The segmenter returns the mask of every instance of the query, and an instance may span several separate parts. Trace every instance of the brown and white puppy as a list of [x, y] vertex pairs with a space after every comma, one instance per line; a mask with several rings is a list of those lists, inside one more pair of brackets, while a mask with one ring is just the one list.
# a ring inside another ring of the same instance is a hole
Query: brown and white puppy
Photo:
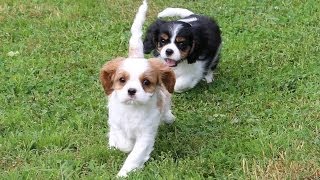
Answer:
[[130, 39], [129, 58], [124, 58], [120, 57], [107, 62], [101, 69], [100, 78], [103, 87], [108, 99], [109, 117], [108, 121], [109, 129], [109, 147], [118, 149], [124, 152], [130, 152], [117, 176], [127, 176], [127, 173], [135, 169], [142, 167], [144, 163], [148, 160], [153, 148], [158, 128], [161, 122], [171, 123], [175, 120], [170, 110], [171, 104], [171, 94], [174, 90], [175, 80], [175, 75], [171, 68], [159, 60], [154, 58], [146, 60], [143, 56], [143, 46], [141, 38], [142, 32], [142, 26], [147, 8], [146, 0], [139, 9], [138, 13], [132, 26], [131, 31], [132, 35]]
[[123, 177], [132, 170], [141, 167], [148, 160], [154, 144], [158, 127], [161, 121], [168, 123], [172, 123], [175, 119], [170, 110], [171, 102], [171, 94], [174, 90], [175, 78], [174, 72], [160, 60], [156, 59], [124, 58], [118, 58], [108, 62], [102, 68], [100, 78], [105, 92], [108, 97], [109, 119], [109, 146], [116, 148], [124, 152], [131, 152], [125, 162], [118, 175]]

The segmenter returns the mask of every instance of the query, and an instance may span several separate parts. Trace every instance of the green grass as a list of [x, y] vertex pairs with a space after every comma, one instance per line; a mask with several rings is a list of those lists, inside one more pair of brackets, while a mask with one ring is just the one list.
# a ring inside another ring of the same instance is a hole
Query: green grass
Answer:
[[[231, 0], [175, 1], [171, 0], [165, 1], [155, 0], [150, 3], [146, 26], [154, 20], [157, 13], [168, 6], [188, 8], [193, 11], [215, 17], [222, 29], [224, 43], [221, 60], [214, 84], [202, 83], [192, 90], [179, 94], [174, 94], [173, 101], [174, 105], [173, 110], [177, 119], [174, 125], [161, 127], [151, 159], [147, 162], [144, 169], [131, 174], [129, 179], [290, 179], [315, 178], [320, 175], [320, 48], [320, 1], [313, 0], [307, 1], [298, 0], [290, 1], [241, 1]], [[129, 30], [140, 1], [121, 1], [103, 0], [99, 1], [73, 0], [34, 0], [30, 1], [0, 0], [0, 179], [79, 179], [113, 179], [123, 163], [126, 155], [118, 151], [107, 149], [106, 133], [107, 129], [107, 113], [105, 97], [98, 78], [100, 68], [106, 61], [118, 56], [126, 56], [128, 44]], [[8, 55], [10, 51], [19, 53], [12, 56]]]

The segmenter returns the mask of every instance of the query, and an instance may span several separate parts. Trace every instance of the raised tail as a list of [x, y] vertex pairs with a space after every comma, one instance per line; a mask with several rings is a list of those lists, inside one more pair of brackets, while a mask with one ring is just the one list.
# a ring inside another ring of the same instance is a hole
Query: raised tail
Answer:
[[180, 8], [167, 8], [162, 11], [163, 12], [158, 13], [158, 18], [170, 17], [177, 16], [181, 16], [179, 17], [184, 18], [193, 14], [194, 14], [194, 13], [186, 9]]
[[142, 37], [143, 33], [142, 28], [146, 18], [146, 14], [148, 6], [146, 0], [143, 0], [143, 4], [140, 6], [138, 11], [136, 15], [133, 23], [131, 27], [131, 36], [129, 42], [129, 57], [134, 58], [144, 58], [143, 47]]

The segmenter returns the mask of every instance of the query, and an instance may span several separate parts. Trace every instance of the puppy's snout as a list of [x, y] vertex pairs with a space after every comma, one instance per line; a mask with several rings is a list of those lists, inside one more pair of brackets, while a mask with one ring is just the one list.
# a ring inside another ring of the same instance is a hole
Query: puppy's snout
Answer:
[[169, 56], [173, 54], [175, 52], [171, 49], [167, 49], [165, 52], [167, 56]]
[[137, 91], [135, 88], [129, 88], [128, 90], [128, 94], [131, 96], [135, 95]]

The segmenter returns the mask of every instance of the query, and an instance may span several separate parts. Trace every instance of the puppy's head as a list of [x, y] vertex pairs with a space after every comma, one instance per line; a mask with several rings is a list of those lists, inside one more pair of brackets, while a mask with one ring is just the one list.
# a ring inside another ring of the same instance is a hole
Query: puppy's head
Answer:
[[155, 59], [151, 59], [149, 60], [141, 58], [117, 58], [106, 63], [101, 70], [100, 77], [101, 82], [105, 92], [108, 96], [113, 95], [122, 103], [129, 104], [146, 104], [159, 90], [159, 88], [164, 87], [168, 92], [172, 93], [174, 90], [175, 80], [175, 76], [173, 71], [167, 66], [159, 60]]
[[153, 49], [155, 56], [159, 56], [164, 59], [168, 66], [173, 67], [178, 66], [176, 65], [184, 59], [188, 59], [188, 63], [194, 63], [196, 58], [191, 58], [195, 48], [196, 44], [196, 39], [192, 28], [190, 24], [180, 21], [172, 21], [168, 22], [160, 20], [158, 20], [151, 25], [147, 31], [146, 37], [144, 41], [144, 53], [150, 53]]

